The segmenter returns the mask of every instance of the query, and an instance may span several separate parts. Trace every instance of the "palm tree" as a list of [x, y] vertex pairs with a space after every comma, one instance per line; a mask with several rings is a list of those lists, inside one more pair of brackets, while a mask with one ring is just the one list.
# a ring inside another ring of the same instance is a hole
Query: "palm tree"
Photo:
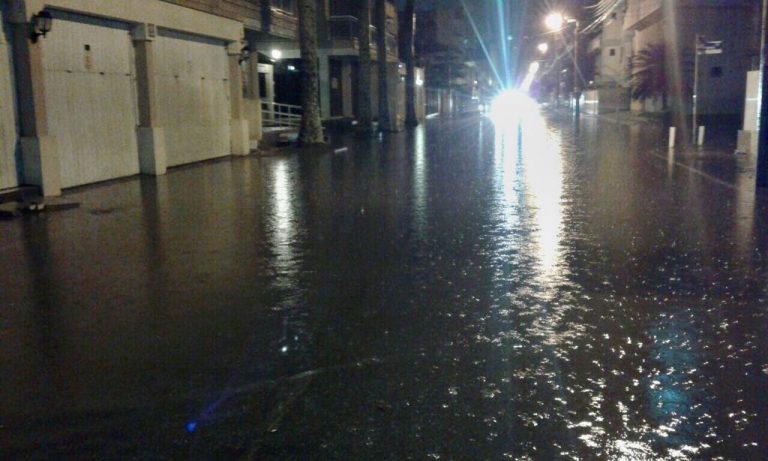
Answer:
[[400, 36], [403, 41], [404, 59], [406, 67], [406, 126], [417, 126], [419, 123], [416, 114], [416, 85], [414, 55], [415, 15], [415, 0], [406, 0], [404, 14], [404, 22], [401, 35]]
[[372, 121], [371, 74], [370, 30], [371, 4], [369, 0], [359, 0], [358, 19], [359, 74], [358, 79], [358, 106], [357, 110], [358, 126], [358, 131], [366, 133], [372, 132]]
[[317, 45], [317, 21], [316, 0], [299, 0], [299, 35], [301, 55], [303, 69], [302, 76], [302, 105], [303, 113], [300, 126], [299, 141], [300, 145], [312, 145], [324, 143], [318, 95], [319, 91], [319, 79]]
[[632, 67], [631, 86], [631, 94], [633, 99], [642, 101], [661, 96], [663, 110], [667, 110], [668, 88], [667, 84], [666, 59], [666, 52], [664, 44], [650, 44], [632, 57], [631, 62]]
[[391, 131], [391, 127], [389, 110], [388, 83], [387, 74], [388, 74], [386, 41], [386, 0], [376, 0], [376, 6], [375, 10], [377, 35], [376, 33], [378, 64], [378, 113], [379, 129], [382, 131]]

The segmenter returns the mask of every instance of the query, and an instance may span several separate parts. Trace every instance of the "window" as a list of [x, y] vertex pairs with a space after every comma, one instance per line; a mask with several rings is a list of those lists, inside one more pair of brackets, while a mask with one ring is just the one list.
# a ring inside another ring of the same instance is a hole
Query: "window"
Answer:
[[609, 56], [615, 56], [616, 54], [616, 49], [614, 48], [610, 48], [609, 51]]
[[710, 70], [710, 77], [715, 78], [719, 78], [723, 76], [723, 68], [720, 66], [715, 66], [717, 67], [712, 67]]

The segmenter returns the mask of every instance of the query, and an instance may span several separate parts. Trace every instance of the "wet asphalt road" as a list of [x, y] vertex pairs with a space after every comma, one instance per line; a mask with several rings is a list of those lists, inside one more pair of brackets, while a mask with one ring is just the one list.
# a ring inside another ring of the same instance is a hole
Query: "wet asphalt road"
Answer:
[[660, 133], [647, 126], [624, 126], [585, 118], [577, 127], [567, 118], [533, 116], [519, 128], [476, 117], [430, 121], [425, 128], [375, 141], [352, 141], [349, 152], [330, 156], [233, 159], [177, 169], [165, 177], [132, 179], [71, 191], [82, 209], [0, 223], [0, 434], [2, 459], [422, 459], [427, 460], [588, 459], [768, 459], [768, 324], [766, 320], [768, 265], [768, 201], [753, 192], [748, 160], [709, 153], [667, 156]]

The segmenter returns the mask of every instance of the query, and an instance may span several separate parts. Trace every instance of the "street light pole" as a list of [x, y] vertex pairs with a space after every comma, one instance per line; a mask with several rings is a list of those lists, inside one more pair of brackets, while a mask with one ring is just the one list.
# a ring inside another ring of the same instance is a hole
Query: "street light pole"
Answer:
[[564, 17], [562, 13], [554, 12], [545, 17], [545, 25], [553, 32], [558, 32], [562, 31], [565, 24], [574, 24], [574, 33], [573, 52], [572, 56], [573, 62], [573, 76], [572, 95], [575, 99], [574, 114], [577, 119], [580, 115], [580, 110], [581, 88], [579, 64], [579, 44], [580, 24], [579, 20]]

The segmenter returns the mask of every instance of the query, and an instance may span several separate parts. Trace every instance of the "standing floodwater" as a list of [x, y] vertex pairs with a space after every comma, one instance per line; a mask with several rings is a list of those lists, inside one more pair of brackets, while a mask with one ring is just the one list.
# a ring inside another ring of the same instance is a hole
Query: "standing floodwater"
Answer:
[[658, 149], [661, 131], [588, 119], [575, 127], [570, 119], [531, 117], [496, 125], [482, 117], [435, 120], [414, 131], [372, 140], [349, 140], [350, 150], [338, 155], [236, 159], [178, 169], [164, 177], [135, 179], [74, 191], [69, 195], [83, 204], [79, 210], [0, 223], [0, 459], [638, 459], [765, 459], [768, 454], [768, 321], [768, 239], [765, 200], [756, 195], [741, 160], [673, 158]]

